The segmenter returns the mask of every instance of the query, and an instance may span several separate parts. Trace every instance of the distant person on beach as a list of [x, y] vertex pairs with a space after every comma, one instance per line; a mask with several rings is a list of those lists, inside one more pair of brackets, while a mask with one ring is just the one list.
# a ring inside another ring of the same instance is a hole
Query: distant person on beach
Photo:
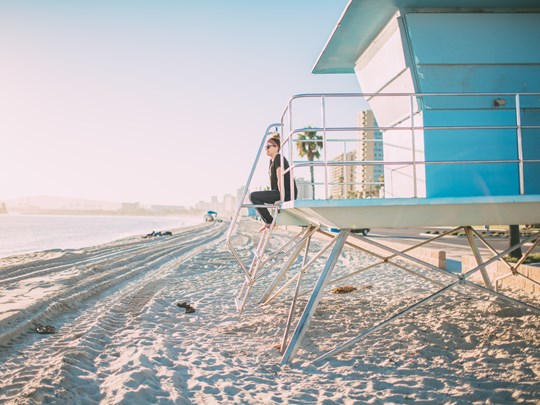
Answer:
[[[280, 148], [280, 137], [278, 133], [273, 133], [268, 138], [266, 144], [266, 154], [270, 159], [269, 166], [270, 190], [251, 192], [250, 199], [252, 203], [257, 205], [268, 204], [273, 204], [281, 199], [281, 191], [284, 186], [284, 193], [285, 201], [291, 200], [290, 185], [290, 174], [288, 171], [284, 176], [284, 184], [282, 184], [282, 174]], [[265, 224], [260, 230], [261, 232], [270, 228], [273, 218], [270, 214], [267, 208], [256, 208]], [[289, 169], [289, 162], [283, 157], [284, 167], [283, 171]], [[297, 196], [297, 189], [295, 181], [294, 184], [294, 200]]]

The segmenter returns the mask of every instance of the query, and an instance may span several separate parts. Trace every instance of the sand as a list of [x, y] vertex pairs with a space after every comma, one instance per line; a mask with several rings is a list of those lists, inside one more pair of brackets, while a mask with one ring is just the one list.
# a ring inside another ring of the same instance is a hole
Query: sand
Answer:
[[[540, 403], [540, 317], [522, 308], [460, 286], [460, 293], [448, 292], [362, 340], [352, 348], [316, 366], [313, 359], [415, 301], [436, 291], [438, 287], [385, 264], [349, 279], [344, 284], [358, 288], [347, 294], [332, 294], [330, 285], [319, 305], [297, 355], [290, 364], [282, 365], [278, 349], [293, 287], [271, 305], [261, 307], [256, 303], [272, 273], [257, 283], [244, 314], [238, 316], [233, 299], [242, 282], [242, 274], [224, 243], [227, 223], [211, 223], [183, 229], [171, 236], [148, 240], [136, 236], [110, 244], [74, 251], [52, 251], [0, 260], [0, 403], [116, 404], [321, 403], [394, 403], [479, 404]], [[245, 221], [233, 240], [245, 258], [258, 241], [257, 224]], [[359, 252], [346, 248], [334, 272], [341, 275], [372, 260]], [[299, 306], [304, 304], [322, 266], [321, 260], [306, 274]], [[33, 323], [53, 325], [58, 332], [46, 336], [35, 333]], [[274, 247], [284, 243], [291, 232], [280, 228], [271, 242]], [[175, 303], [187, 300], [197, 310], [189, 315]], [[312, 253], [325, 244], [325, 240], [313, 240]], [[424, 275], [444, 281], [444, 277], [422, 269]]]

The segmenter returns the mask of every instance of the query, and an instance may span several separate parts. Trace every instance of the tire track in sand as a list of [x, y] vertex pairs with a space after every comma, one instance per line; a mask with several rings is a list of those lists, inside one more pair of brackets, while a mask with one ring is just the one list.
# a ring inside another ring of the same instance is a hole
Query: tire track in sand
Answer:
[[[117, 290], [100, 301], [96, 297], [107, 287], [104, 283], [105, 288], [94, 288], [94, 294], [90, 294], [86, 299], [96, 298], [94, 305], [81, 314], [81, 309], [68, 305], [64, 308], [55, 307], [50, 315], [58, 315], [63, 312], [68, 312], [57, 334], [44, 337], [31, 336], [28, 342], [19, 343], [8, 348], [9, 353], [0, 354], [0, 377], [4, 383], [0, 400], [26, 403], [34, 401], [41, 402], [51, 395], [58, 398], [59, 390], [47, 391], [47, 387], [58, 387], [59, 379], [65, 382], [65, 373], [90, 374], [95, 360], [105, 344], [113, 338], [116, 332], [130, 326], [129, 322], [159, 290], [167, 280], [167, 275], [175, 270], [179, 264], [215, 243], [224, 235], [224, 224], [219, 227], [211, 227], [211, 234], [207, 233], [187, 244], [167, 252], [166, 257], [161, 260], [153, 258], [137, 265], [136, 274], [131, 274], [123, 285], [117, 285]], [[137, 278], [133, 277], [148, 269], [153, 269]], [[87, 392], [99, 393], [87, 386]], [[73, 392], [69, 387], [65, 387], [65, 393]], [[67, 329], [71, 332], [64, 335], [61, 331]], [[164, 254], [160, 249], [159, 254]]]

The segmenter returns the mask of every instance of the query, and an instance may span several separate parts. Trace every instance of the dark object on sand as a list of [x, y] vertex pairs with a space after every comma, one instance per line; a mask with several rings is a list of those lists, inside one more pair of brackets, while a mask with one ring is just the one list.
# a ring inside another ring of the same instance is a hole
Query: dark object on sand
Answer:
[[191, 305], [186, 302], [181, 302], [183, 303], [178, 303], [176, 304], [178, 307], [185, 308], [185, 313], [191, 313], [195, 312], [195, 309]]
[[165, 236], [172, 236], [172, 232], [168, 231], [160, 232], [162, 231], [152, 231], [151, 233], [144, 236], [143, 237], [143, 238], [147, 238]]
[[52, 334], [56, 333], [56, 330], [54, 326], [48, 325], [36, 324], [35, 327], [35, 331], [40, 334]]
[[334, 289], [330, 292], [337, 294], [340, 294], [349, 293], [354, 291], [358, 289], [357, 288], [353, 286], [342, 286]]

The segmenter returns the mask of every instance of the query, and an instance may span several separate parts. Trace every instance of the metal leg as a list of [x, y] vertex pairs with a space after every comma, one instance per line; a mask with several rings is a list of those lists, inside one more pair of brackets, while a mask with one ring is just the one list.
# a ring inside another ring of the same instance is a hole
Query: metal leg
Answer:
[[485, 285], [491, 290], [493, 290], [493, 286], [490, 279], [486, 269], [483, 263], [483, 259], [480, 253], [477, 245], [474, 238], [471, 226], [466, 226], [465, 231], [468, 241], [469, 245], [478, 265]]
[[241, 289], [235, 301], [236, 306], [239, 313], [242, 313], [255, 280], [257, 273], [263, 262], [264, 254], [265, 251], [272, 232], [276, 222], [276, 215], [277, 208], [275, 208], [273, 214], [273, 221], [270, 227], [262, 236], [257, 248], [251, 265], [248, 274], [247, 274]]
[[443, 288], [431, 295], [425, 298], [395, 315], [389, 318], [375, 326], [368, 329], [356, 337], [352, 339], [324, 354], [314, 360], [314, 363], [321, 361], [340, 352], [353, 345], [362, 339], [367, 336], [391, 322], [401, 317], [416, 308], [426, 303], [444, 292], [449, 289], [460, 283], [460, 281], [455, 281], [455, 282]]
[[[299, 234], [282, 246], [278, 251], [274, 252], [273, 256], [274, 262], [273, 262], [257, 275], [257, 278], [261, 277], [269, 271], [285, 257], [291, 252], [300, 246], [301, 251], [303, 244], [307, 237], [311, 235], [318, 227], [312, 229], [306, 228], [306, 230], [302, 230]], [[265, 266], [270, 260], [268, 259], [261, 264], [261, 267]], [[299, 240], [295, 242], [295, 241], [301, 234], [305, 234]]]
[[[300, 269], [298, 277], [294, 295], [292, 299], [288, 316], [284, 332], [280, 346], [280, 352], [283, 354], [285, 348], [287, 343], [290, 327], [294, 313], [295, 308], [299, 291], [300, 284], [302, 279], [302, 272]], [[305, 266], [307, 261], [310, 244], [311, 238], [311, 234], [309, 238], [306, 242], [303, 266]]]
[[[471, 227], [472, 232], [476, 235], [479, 241], [491, 251], [494, 255], [498, 255], [500, 253], [490, 245], [477, 231], [472, 228]], [[513, 269], [512, 265], [511, 265], [505, 260], [501, 256], [500, 261], [503, 263], [511, 270]]]
[[265, 302], [282, 280], [286, 273], [296, 260], [304, 248], [305, 242], [310, 236], [310, 232], [313, 227], [309, 226], [306, 233], [307, 234], [306, 238], [302, 239], [302, 243], [298, 244], [295, 249], [276, 276], [274, 278], [261, 298], [260, 303]]
[[467, 278], [476, 272], [482, 267], [484, 267], [493, 262], [500, 259], [502, 257], [513, 251], [519, 247], [533, 240], [534, 239], [539, 237], [539, 233], [536, 233], [523, 240], [519, 243], [509, 248], [495, 256], [486, 261], [481, 265], [474, 268], [466, 272], [462, 277]]
[[303, 273], [306, 272], [309, 267], [322, 255], [332, 246], [337, 238], [334, 238], [326, 244], [312, 259], [310, 259], [308, 263], [304, 265], [296, 275], [292, 277], [276, 292], [269, 298], [264, 302], [264, 306], [270, 303], [295, 280]]
[[346, 240], [350, 233], [347, 229], [340, 232], [335, 240], [335, 244], [329, 257], [303, 313], [294, 332], [290, 342], [286, 349], [282, 359], [282, 364], [285, 364], [293, 358], [308, 327], [314, 312], [319, 302], [328, 280], [338, 260]]
[[[460, 276], [449, 272], [443, 269], [404, 253], [397, 250], [371, 240], [361, 236], [353, 234], [351, 234], [352, 237], [361, 240], [365, 242], [394, 253], [393, 257], [398, 256], [413, 262], [437, 271], [452, 277], [456, 278], [460, 278]], [[406, 250], [411, 250], [410, 248]]]

